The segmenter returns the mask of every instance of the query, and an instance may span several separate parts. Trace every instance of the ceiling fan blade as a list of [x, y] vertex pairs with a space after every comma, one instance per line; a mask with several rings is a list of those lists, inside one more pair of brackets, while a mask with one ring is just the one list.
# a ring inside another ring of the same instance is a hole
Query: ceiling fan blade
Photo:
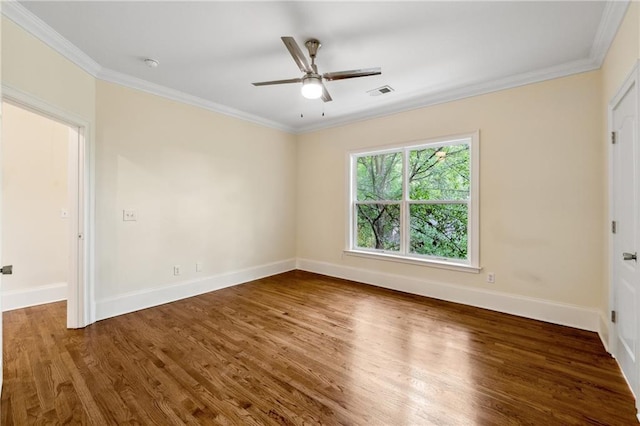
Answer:
[[268, 81], [251, 83], [255, 86], [275, 85], [282, 84], [294, 83], [298, 83], [302, 82], [302, 78], [294, 78], [292, 79], [288, 79], [282, 80]]
[[291, 55], [301, 71], [305, 73], [313, 72], [308, 63], [307, 59], [302, 52], [300, 48], [293, 37], [283, 36], [281, 38], [288, 50]]
[[323, 78], [329, 81], [360, 77], [379, 75], [381, 74], [381, 69], [378, 67], [374, 68], [360, 69], [352, 70], [335, 72], [331, 72], [323, 74]]
[[324, 102], [328, 102], [332, 101], [332, 98], [329, 93], [325, 85], [323, 83], [322, 85], [322, 89], [323, 89], [321, 98]]

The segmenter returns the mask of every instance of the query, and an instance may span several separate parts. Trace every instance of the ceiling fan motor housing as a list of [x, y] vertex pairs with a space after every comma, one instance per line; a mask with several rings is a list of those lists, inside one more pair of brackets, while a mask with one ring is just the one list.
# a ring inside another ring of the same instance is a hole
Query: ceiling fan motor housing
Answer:
[[303, 85], [311, 83], [320, 82], [322, 81], [322, 77], [320, 74], [312, 73], [307, 73], [306, 75], [302, 77], [302, 81]]

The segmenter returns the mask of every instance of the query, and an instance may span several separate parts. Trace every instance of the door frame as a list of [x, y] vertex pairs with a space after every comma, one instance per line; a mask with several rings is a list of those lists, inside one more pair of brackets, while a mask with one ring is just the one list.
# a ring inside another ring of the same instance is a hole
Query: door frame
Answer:
[[[94, 177], [94, 148], [91, 136], [91, 125], [87, 120], [71, 112], [62, 109], [30, 94], [14, 88], [3, 83], [1, 88], [2, 100], [22, 108], [78, 129], [77, 164], [70, 164], [68, 175], [71, 185], [78, 190], [69, 192], [70, 212], [70, 238], [77, 244], [70, 244], [70, 259], [69, 268], [70, 276], [67, 293], [67, 328], [81, 328], [95, 322], [94, 315], [93, 288], [95, 272], [94, 267]], [[76, 154], [70, 151], [71, 155]]]
[[[640, 82], [640, 61], [637, 61], [615, 95], [608, 104], [607, 131], [608, 157], [608, 185], [609, 221], [607, 224], [607, 230], [609, 237], [608, 259], [609, 261], [609, 313], [615, 310], [614, 265], [615, 260], [620, 254], [614, 252], [614, 236], [611, 227], [613, 221], [617, 219], [614, 214], [614, 147], [610, 139], [613, 129], [613, 113], [614, 109], [632, 87], [636, 85], [636, 114], [640, 116], [640, 88], [638, 85]], [[616, 359], [616, 351], [617, 327], [611, 320], [610, 315], [607, 315], [607, 323], [609, 332], [608, 345], [608, 352]], [[640, 379], [640, 332], [640, 327], [636, 327], [636, 341], [635, 356], [637, 361], [635, 374], [637, 379]], [[638, 390], [639, 395], [636, 395], [636, 402], [637, 416], [640, 421], [640, 390]], [[637, 127], [635, 132], [636, 138], [640, 138]], [[640, 300], [637, 300], [635, 305], [640, 307]], [[640, 123], [640, 117], [637, 118], [636, 123]], [[629, 383], [623, 372], [623, 376], [629, 385]], [[636, 391], [629, 386], [633, 393]], [[638, 291], [638, 298], [640, 298], [640, 291]], [[640, 176], [635, 176], [637, 180]], [[640, 380], [635, 382], [640, 384]], [[640, 147], [640, 141], [638, 143]]]

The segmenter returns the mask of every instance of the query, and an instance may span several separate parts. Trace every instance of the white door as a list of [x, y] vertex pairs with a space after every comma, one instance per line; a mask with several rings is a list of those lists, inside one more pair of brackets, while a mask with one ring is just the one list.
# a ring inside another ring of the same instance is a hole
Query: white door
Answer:
[[640, 265], [636, 256], [640, 247], [638, 235], [639, 227], [639, 197], [638, 172], [639, 159], [637, 127], [638, 121], [637, 101], [638, 90], [637, 79], [633, 78], [623, 86], [623, 90], [611, 108], [611, 121], [612, 139], [616, 140], [612, 145], [612, 213], [614, 222], [612, 251], [613, 307], [615, 318], [613, 324], [613, 352], [634, 394], [638, 397], [638, 345], [638, 300], [640, 280]]

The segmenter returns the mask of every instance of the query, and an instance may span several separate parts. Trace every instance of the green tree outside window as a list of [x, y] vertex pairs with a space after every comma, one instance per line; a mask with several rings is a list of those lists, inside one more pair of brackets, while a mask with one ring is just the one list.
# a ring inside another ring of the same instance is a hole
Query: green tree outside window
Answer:
[[[469, 143], [430, 145], [422, 147], [401, 149], [396, 152], [356, 156], [355, 167], [357, 186], [354, 203], [355, 227], [354, 243], [357, 248], [395, 252], [404, 251], [411, 255], [460, 260], [468, 259], [468, 232], [470, 185], [470, 154]], [[403, 249], [403, 232], [407, 240]]]

